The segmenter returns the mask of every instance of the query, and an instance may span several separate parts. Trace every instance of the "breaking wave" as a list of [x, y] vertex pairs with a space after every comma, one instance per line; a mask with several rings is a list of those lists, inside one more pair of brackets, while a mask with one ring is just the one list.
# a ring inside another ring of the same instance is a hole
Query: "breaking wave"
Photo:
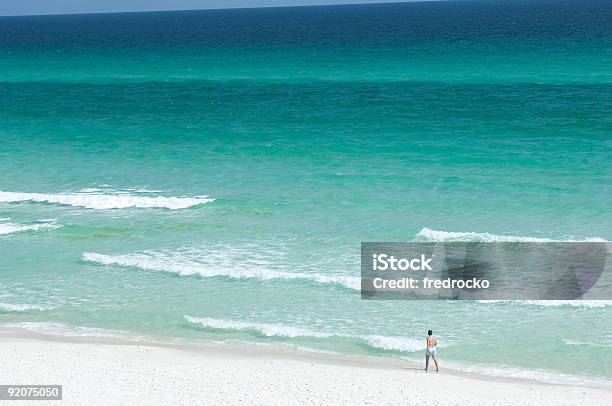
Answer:
[[32, 202], [65, 205], [99, 210], [110, 209], [139, 208], [163, 208], [173, 210], [182, 209], [215, 201], [207, 196], [181, 197], [145, 196], [119, 192], [115, 193], [102, 193], [96, 190], [88, 189], [87, 190], [74, 193], [56, 194], [29, 193], [7, 192], [0, 191], [0, 202]]
[[527, 305], [549, 307], [562, 307], [566, 306], [571, 307], [600, 308], [612, 305], [612, 300], [478, 300], [477, 303], [507, 303], [523, 305]]
[[50, 306], [33, 304], [18, 304], [4, 303], [0, 303], [0, 312], [4, 311], [5, 312], [13, 312], [20, 313], [18, 312], [37, 311], [42, 311], [49, 310], [55, 308], [54, 306]]
[[283, 280], [304, 280], [322, 284], [336, 284], [352, 290], [361, 290], [361, 280], [357, 277], [324, 275], [315, 273], [295, 272], [289, 272], [272, 269], [266, 269], [267, 264], [260, 260], [255, 260], [242, 264], [232, 264], [230, 260], [222, 259], [214, 260], [204, 263], [183, 256], [179, 253], [169, 254], [158, 252], [147, 252], [135, 254], [117, 255], [109, 255], [87, 252], [83, 254], [83, 261], [106, 265], [114, 265], [154, 271], [170, 272], [183, 276], [190, 276], [195, 275], [203, 277], [226, 277], [236, 279]]
[[389, 336], [372, 335], [360, 337], [365, 340], [369, 346], [391, 351], [408, 352], [415, 352], [425, 350], [424, 340], [419, 340], [410, 338], [395, 336]]
[[[48, 222], [42, 222], [34, 224], [19, 224], [4, 222], [0, 222], [0, 235], [4, 235], [8, 234], [26, 232], [45, 230], [49, 230], [56, 229], [62, 226]], [[9, 220], [7, 219], [0, 219], [0, 221], [5, 220]]]
[[395, 351], [408, 353], [424, 350], [424, 341], [409, 338], [393, 336], [369, 335], [355, 335], [336, 333], [317, 332], [300, 327], [278, 324], [273, 324], [238, 321], [200, 317], [184, 316], [185, 320], [191, 323], [205, 328], [234, 331], [250, 330], [267, 337], [292, 338], [300, 337], [321, 339], [337, 337], [338, 338], [346, 338], [360, 341], [370, 347], [390, 351]]
[[9, 328], [20, 328], [41, 334], [58, 336], [81, 337], [110, 337], [117, 338], [121, 337], [124, 332], [99, 328], [85, 327], [74, 327], [59, 323], [49, 322], [20, 322], [16, 323], [5, 323], [0, 325], [0, 327]]
[[268, 337], [286, 337], [290, 338], [301, 337], [313, 337], [322, 338], [334, 336], [333, 334], [320, 333], [297, 327], [284, 325], [260, 323], [253, 323], [220, 319], [208, 318], [200, 318], [189, 316], [184, 316], [185, 320], [191, 323], [199, 325], [203, 327], [216, 329], [229, 330], [252, 330]]
[[427, 228], [422, 228], [416, 236], [417, 239], [423, 239], [429, 241], [438, 241], [442, 242], [447, 241], [464, 241], [487, 242], [560, 242], [564, 241], [571, 242], [583, 241], [602, 242], [606, 242], [606, 240], [598, 237], [593, 237], [580, 240], [570, 239], [572, 238], [562, 239], [555, 239], [524, 236], [519, 236], [499, 235], [487, 233], [475, 232], [454, 232], [434, 230]]

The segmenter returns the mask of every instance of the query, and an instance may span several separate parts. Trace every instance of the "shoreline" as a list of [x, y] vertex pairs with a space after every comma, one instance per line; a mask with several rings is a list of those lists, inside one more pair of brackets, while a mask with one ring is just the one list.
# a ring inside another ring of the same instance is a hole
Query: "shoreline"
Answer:
[[[484, 375], [445, 368], [441, 359], [441, 371], [425, 373], [422, 364], [400, 359], [314, 352], [294, 348], [263, 345], [208, 343], [139, 341], [119, 337], [65, 336], [43, 334], [22, 328], [4, 327], [0, 329], [0, 355], [4, 359], [6, 384], [64, 384], [65, 401], [79, 403], [88, 399], [98, 399], [101, 404], [124, 402], [124, 398], [112, 399], [102, 396], [124, 396], [128, 390], [134, 397], [131, 401], [137, 404], [208, 402], [219, 404], [300, 404], [311, 402], [315, 404], [360, 404], [376, 399], [378, 404], [417, 403], [428, 405], [437, 403], [518, 405], [529, 404], [536, 398], [547, 404], [574, 404], [586, 401], [589, 405], [608, 404], [612, 401], [612, 390], [608, 388], [553, 384], [525, 379]], [[211, 391], [199, 392], [195, 389], [205, 383]], [[168, 391], [173, 393], [172, 399], [161, 396]], [[180, 386], [172, 387], [171, 382], [182, 382]], [[121, 393], [112, 392], [118, 386], [122, 387]], [[362, 388], [376, 390], [375, 395]], [[95, 381], [96, 388], [89, 387]]]

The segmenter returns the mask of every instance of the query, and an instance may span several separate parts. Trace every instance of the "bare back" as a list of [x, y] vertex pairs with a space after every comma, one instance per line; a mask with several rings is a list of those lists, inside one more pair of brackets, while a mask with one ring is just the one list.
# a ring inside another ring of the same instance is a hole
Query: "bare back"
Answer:
[[427, 337], [427, 347], [430, 348], [434, 348], [437, 344], [437, 342], [435, 336], [432, 335]]

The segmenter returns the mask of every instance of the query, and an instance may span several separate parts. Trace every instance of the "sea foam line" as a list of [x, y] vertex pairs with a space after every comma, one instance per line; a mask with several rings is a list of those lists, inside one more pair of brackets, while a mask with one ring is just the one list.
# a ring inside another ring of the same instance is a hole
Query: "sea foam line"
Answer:
[[183, 197], [141, 196], [121, 193], [121, 194], [88, 193], [83, 192], [55, 194], [8, 192], [0, 191], [0, 202], [6, 202], [10, 203], [19, 202], [32, 202], [56, 204], [100, 210], [109, 209], [138, 208], [164, 208], [173, 210], [186, 208], [214, 201], [215, 200], [207, 196]]
[[0, 311], [13, 312], [41, 311], [49, 310], [55, 308], [55, 306], [51, 306], [32, 304], [18, 304], [4, 303], [0, 303]]
[[505, 365], [487, 366], [475, 364], [465, 364], [445, 360], [444, 363], [449, 369], [482, 375], [523, 379], [558, 385], [574, 385], [594, 387], [612, 388], [612, 381], [606, 378], [600, 377], [592, 377], [568, 374], [540, 369], [526, 369]]
[[234, 331], [247, 330], [251, 330], [267, 337], [294, 338], [298, 337], [313, 338], [330, 338], [334, 337], [360, 340], [370, 347], [391, 351], [407, 352], [408, 353], [424, 350], [423, 340], [418, 340], [404, 337], [394, 336], [370, 335], [355, 335], [339, 333], [330, 333], [313, 331], [301, 327], [279, 324], [274, 324], [217, 319], [205, 317], [193, 317], [187, 315], [183, 317], [190, 323], [206, 328]]
[[288, 272], [269, 269], [245, 269], [250, 266], [229, 268], [229, 264], [214, 265], [210, 264], [204, 264], [190, 260], [184, 260], [159, 253], [151, 253], [116, 255], [109, 255], [87, 252], [82, 257], [84, 261], [105, 265], [114, 265], [154, 271], [170, 272], [183, 276], [220, 277], [226, 277], [237, 279], [282, 280], [305, 280], [323, 284], [337, 284], [353, 290], [361, 290], [361, 278], [345, 276], [333, 276], [314, 273]]
[[612, 340], [603, 341], [603, 342], [594, 341], [592, 342], [567, 339], [566, 340], [565, 338], [561, 340], [563, 341], [565, 345], [574, 346], [588, 347], [605, 348], [612, 348]]
[[17, 323], [6, 323], [0, 324], [0, 327], [9, 328], [22, 328], [36, 333], [48, 335], [59, 336], [88, 337], [111, 337], [118, 338], [123, 337], [126, 333], [122, 331], [109, 330], [100, 328], [86, 327], [74, 327], [59, 323], [49, 322], [19, 322]]
[[423, 239], [431, 241], [438, 241], [442, 242], [447, 241], [459, 241], [494, 242], [607, 242], [607, 240], [597, 237], [586, 238], [582, 240], [564, 239], [555, 239], [524, 236], [519, 236], [499, 235], [483, 232], [454, 232], [434, 230], [427, 228], [422, 228], [416, 236], [417, 239]]
[[334, 336], [334, 334], [321, 333], [297, 327], [285, 325], [236, 321], [230, 320], [209, 318], [205, 317], [199, 318], [186, 315], [184, 317], [186, 321], [208, 328], [227, 330], [254, 330], [267, 337], [286, 337], [290, 338], [301, 337], [309, 337], [324, 338]]
[[574, 307], [597, 308], [601, 308], [612, 305], [612, 300], [478, 300], [477, 303], [504, 303], [550, 307], [561, 307], [565, 306]]
[[0, 222], [0, 235], [32, 231], [47, 230], [56, 229], [61, 227], [61, 225], [52, 224], [48, 223], [41, 223], [37, 224], [23, 225], [12, 223], [4, 223]]

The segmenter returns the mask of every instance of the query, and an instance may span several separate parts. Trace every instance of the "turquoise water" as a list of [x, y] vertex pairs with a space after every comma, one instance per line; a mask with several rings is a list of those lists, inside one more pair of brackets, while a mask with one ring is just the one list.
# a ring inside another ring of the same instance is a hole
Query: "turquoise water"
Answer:
[[612, 317], [609, 302], [361, 302], [358, 287], [360, 241], [503, 240], [505, 236], [558, 240], [612, 237], [610, 215], [612, 160], [612, 11], [605, 1], [566, 3], [436, 3], [223, 11], [0, 18], [0, 323], [60, 334], [115, 334], [171, 339], [267, 343], [349, 353], [421, 359], [425, 332], [432, 328], [441, 341], [440, 356], [446, 365], [493, 374], [519, 376], [557, 382], [607, 384], [612, 377]]

